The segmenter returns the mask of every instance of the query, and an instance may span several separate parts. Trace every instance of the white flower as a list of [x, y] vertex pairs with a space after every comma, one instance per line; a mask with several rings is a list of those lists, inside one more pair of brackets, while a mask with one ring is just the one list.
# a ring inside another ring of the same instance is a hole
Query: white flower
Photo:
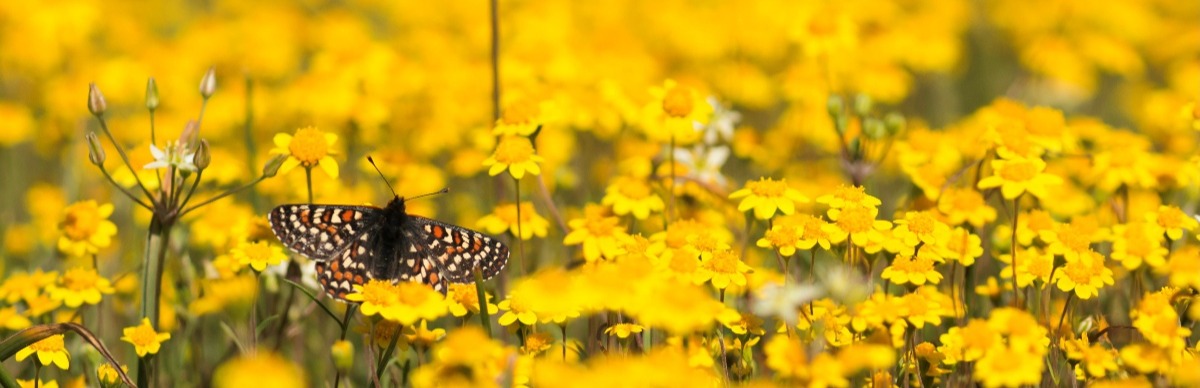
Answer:
[[689, 167], [689, 176], [701, 182], [723, 186], [726, 182], [726, 178], [720, 171], [730, 154], [730, 147], [724, 146], [706, 147], [702, 145], [696, 145], [692, 149], [676, 148], [674, 154], [676, 162]]
[[727, 107], [722, 105], [718, 99], [714, 96], [709, 96], [706, 100], [712, 108], [712, 117], [706, 125], [699, 122], [694, 123], [696, 130], [704, 130], [703, 140], [705, 144], [713, 145], [721, 141], [728, 141], [732, 139], [735, 126], [742, 118], [740, 113]]
[[775, 316], [786, 322], [789, 326], [794, 325], [798, 322], [798, 311], [802, 305], [821, 296], [823, 292], [819, 287], [812, 285], [802, 285], [792, 284], [782, 285], [778, 283], [768, 283], [759, 289], [751, 307], [754, 314], [761, 316]]
[[193, 164], [194, 156], [194, 152], [188, 153], [182, 144], [178, 144], [173, 141], [168, 141], [164, 149], [159, 149], [153, 144], [150, 145], [150, 151], [154, 157], [154, 161], [145, 165], [143, 169], [155, 169], [173, 167], [179, 170], [194, 172], [198, 168]]

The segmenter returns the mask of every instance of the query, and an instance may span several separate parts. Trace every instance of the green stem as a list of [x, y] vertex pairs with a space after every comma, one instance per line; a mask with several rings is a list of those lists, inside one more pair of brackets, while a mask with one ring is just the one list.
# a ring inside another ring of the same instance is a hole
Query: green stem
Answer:
[[483, 290], [483, 280], [481, 268], [477, 265], [473, 269], [474, 281], [476, 288], [476, 294], [479, 305], [479, 314], [481, 326], [488, 335], [489, 338], [493, 338], [490, 322], [490, 315], [487, 306], [486, 296]]
[[520, 180], [514, 177], [514, 192], [517, 222], [517, 242], [520, 254], [520, 257], [518, 266], [523, 274], [526, 270], [524, 262], [525, 258], [524, 241], [522, 230], [521, 205], [520, 196]]
[[313, 205], [312, 175], [312, 167], [305, 167], [306, 184], [307, 192], [308, 204]]
[[1019, 202], [1022, 196], [1020, 195], [1013, 200], [1013, 211], [1011, 244], [1010, 248], [1012, 269], [1012, 275], [1011, 282], [1013, 289], [1014, 301], [1014, 305], [1019, 308], [1023, 307], [1020, 298], [1020, 293], [1017, 281], [1017, 267], [1018, 263], [1017, 259], [1018, 253], [1018, 237], [1019, 219]]
[[5, 372], [3, 368], [0, 368], [0, 387], [5, 388], [19, 388], [19, 384], [10, 376]]
[[192, 184], [188, 192], [178, 204], [175, 208], [181, 208], [185, 206], [189, 202], [195, 191], [201, 179], [204, 170], [198, 170], [195, 180], [193, 180]]
[[196, 205], [189, 207], [186, 209], [179, 212], [179, 217], [182, 217], [198, 208], [202, 207], [217, 200], [236, 193], [251, 187], [267, 178], [267, 176], [260, 176], [255, 180], [233, 189], [227, 191], [214, 197], [208, 199]]
[[133, 201], [137, 204], [148, 210], [153, 211], [153, 207], [151, 205], [144, 202], [135, 196], [115, 181], [112, 177], [106, 170], [103, 166], [99, 166], [103, 174], [111, 184]]
[[123, 148], [116, 140], [109, 130], [103, 116], [97, 116], [100, 125], [102, 130], [109, 139], [118, 153], [122, 160], [133, 176], [137, 184], [151, 202], [155, 202], [154, 197], [141, 181], [139, 176], [137, 174], [137, 169], [134, 168], [130, 162]]
[[389, 344], [382, 356], [377, 362], [376, 373], [376, 380], [381, 379], [397, 345], [398, 339], [401, 335], [400, 330], [398, 326], [393, 334]]
[[[341, 331], [339, 339], [344, 340], [349, 326], [349, 321], [353, 314], [357, 306], [358, 305], [348, 305], [344, 314], [343, 319], [339, 322]], [[337, 371], [335, 375], [334, 388], [338, 388], [341, 381], [341, 371]], [[398, 336], [402, 333], [396, 332], [394, 335]], [[374, 346], [369, 344], [368, 344], [368, 346]]]
[[173, 221], [164, 221], [159, 218], [160, 214], [156, 213], [152, 218], [148, 234], [145, 254], [143, 258], [142, 317], [149, 318], [153, 326], [157, 327], [159, 322], [159, 299], [163, 269]]

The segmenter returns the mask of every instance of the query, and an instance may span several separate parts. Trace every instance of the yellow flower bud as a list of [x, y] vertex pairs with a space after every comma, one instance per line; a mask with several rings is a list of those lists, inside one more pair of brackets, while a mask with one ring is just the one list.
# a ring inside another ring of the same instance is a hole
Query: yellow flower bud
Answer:
[[102, 166], [106, 158], [105, 152], [97, 136], [94, 132], [89, 132], [85, 137], [87, 141], [89, 150], [89, 161], [96, 166]]
[[103, 95], [94, 83], [89, 84], [88, 105], [89, 112], [98, 117], [102, 115], [106, 109], [106, 102]]
[[145, 102], [148, 109], [152, 111], [158, 107], [159, 103], [158, 88], [155, 79], [152, 77], [148, 79], [146, 94], [146, 98]]
[[273, 177], [277, 174], [280, 168], [287, 159], [288, 155], [277, 155], [265, 164], [262, 172], [263, 176], [268, 178]]
[[336, 368], [343, 373], [348, 371], [352, 368], [354, 359], [354, 348], [351, 342], [344, 340], [339, 340], [332, 345], [331, 352], [334, 362]]
[[216, 86], [215, 73], [215, 67], [210, 67], [203, 77], [200, 83], [200, 92], [203, 98], [207, 99], [213, 95], [215, 91]]

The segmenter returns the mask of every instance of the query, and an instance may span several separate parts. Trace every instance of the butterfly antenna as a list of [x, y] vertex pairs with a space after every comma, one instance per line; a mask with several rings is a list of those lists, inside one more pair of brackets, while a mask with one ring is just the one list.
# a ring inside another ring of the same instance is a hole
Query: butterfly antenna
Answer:
[[376, 164], [371, 156], [367, 156], [367, 159], [377, 172], [381, 178], [390, 189], [394, 196], [399, 196], [398, 195], [386, 177], [382, 173]]
[[407, 200], [411, 200], [430, 196], [444, 194], [448, 193], [449, 191], [448, 187], [447, 187], [440, 190], [434, 192], [423, 194], [409, 198]]

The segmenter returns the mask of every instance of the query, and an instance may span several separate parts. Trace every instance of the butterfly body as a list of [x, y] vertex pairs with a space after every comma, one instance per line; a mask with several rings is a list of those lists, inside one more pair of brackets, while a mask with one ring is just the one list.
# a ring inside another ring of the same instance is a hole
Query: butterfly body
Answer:
[[507, 262], [509, 250], [503, 243], [476, 231], [407, 213], [404, 198], [397, 196], [383, 208], [363, 206], [295, 204], [276, 207], [268, 217], [274, 233], [288, 249], [315, 260], [319, 283], [330, 296], [343, 300], [346, 294], [354, 292], [353, 287], [372, 279], [395, 281], [420, 281], [445, 294], [448, 282], [464, 283], [472, 281], [474, 268], [479, 268], [485, 280], [500, 272]]

